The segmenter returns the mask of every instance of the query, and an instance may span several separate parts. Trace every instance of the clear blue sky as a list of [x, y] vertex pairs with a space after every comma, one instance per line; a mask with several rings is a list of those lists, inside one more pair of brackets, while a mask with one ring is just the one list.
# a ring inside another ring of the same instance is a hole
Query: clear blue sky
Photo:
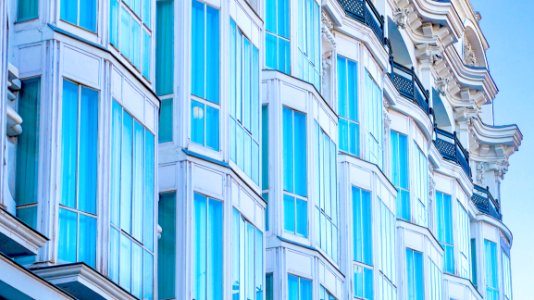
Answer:
[[520, 150], [511, 157], [509, 170], [503, 181], [501, 193], [504, 221], [513, 233], [514, 239], [512, 249], [512, 265], [513, 295], [515, 299], [534, 299], [534, 221], [534, 94], [531, 90], [534, 86], [534, 32], [531, 27], [534, 20], [534, 0], [514, 0], [510, 1], [496, 0], [471, 0], [474, 10], [482, 13], [481, 27], [491, 47], [487, 52], [490, 70], [500, 91], [495, 101], [495, 121], [496, 125], [515, 123], [520, 127], [524, 137]]

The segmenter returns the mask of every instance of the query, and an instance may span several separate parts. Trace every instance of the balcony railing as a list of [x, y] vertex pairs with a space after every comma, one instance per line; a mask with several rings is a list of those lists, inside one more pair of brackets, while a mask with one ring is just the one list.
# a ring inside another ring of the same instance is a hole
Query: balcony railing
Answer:
[[417, 104], [427, 115], [431, 112], [428, 99], [429, 99], [429, 92], [425, 90], [421, 82], [415, 73], [414, 68], [408, 68], [400, 64], [395, 62], [391, 58], [391, 70], [390, 77], [394, 85], [401, 95]]
[[483, 213], [493, 217], [499, 220], [502, 220], [502, 216], [500, 208], [500, 204], [498, 200], [493, 197], [488, 187], [484, 188], [475, 184], [472, 199], [472, 200], [476, 207]]
[[378, 12], [373, 3], [369, 0], [338, 0], [338, 1], [345, 11], [347, 15], [361, 22], [371, 28], [381, 43], [384, 39], [384, 19], [382, 15]]
[[436, 127], [435, 129], [436, 137], [435, 144], [441, 154], [445, 159], [453, 161], [460, 165], [468, 177], [471, 179], [471, 169], [469, 165], [469, 153], [465, 149], [460, 142], [457, 137], [456, 132], [452, 133], [442, 130]]

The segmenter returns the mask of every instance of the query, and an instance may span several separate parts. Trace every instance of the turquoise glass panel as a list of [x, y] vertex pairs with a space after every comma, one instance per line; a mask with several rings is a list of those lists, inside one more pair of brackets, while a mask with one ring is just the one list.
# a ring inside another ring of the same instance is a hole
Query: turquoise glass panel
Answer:
[[191, 84], [192, 84], [191, 88], [192, 94], [202, 98], [205, 98], [205, 89], [204, 85], [205, 83], [205, 60], [204, 62], [205, 54], [205, 16], [204, 9], [205, 5], [200, 2], [193, 0], [192, 3], [192, 16], [191, 51], [192, 62], [191, 63]]
[[151, 26], [151, 5], [152, 1], [150, 0], [142, 0], [142, 16], [143, 22], [149, 29]]
[[254, 256], [255, 260], [254, 265], [255, 275], [255, 285], [254, 289], [256, 293], [256, 299], [263, 299], [264, 289], [264, 285], [263, 280], [264, 280], [263, 257], [263, 233], [259, 229], [255, 229], [255, 245]]
[[205, 56], [206, 64], [206, 99], [214, 103], [219, 103], [219, 43], [219, 11], [216, 9], [206, 5], [206, 52]]
[[81, 87], [81, 96], [79, 130], [79, 165], [78, 174], [79, 178], [78, 183], [78, 209], [89, 213], [96, 214], [97, 168], [98, 134], [98, 92], [89, 88]]
[[28, 207], [21, 208], [17, 208], [16, 211], [17, 218], [18, 218], [35, 230], [37, 230], [37, 205]]
[[134, 120], [134, 138], [133, 147], [134, 151], [133, 162], [133, 182], [131, 219], [132, 229], [132, 236], [139, 241], [142, 241], [142, 215], [149, 212], [143, 212], [143, 184], [144, 178], [143, 169], [144, 159], [143, 155], [144, 145], [144, 130], [141, 124]]
[[262, 106], [262, 145], [261, 149], [262, 155], [262, 189], [269, 189], [269, 125], [268, 106]]
[[204, 138], [205, 114], [204, 105], [197, 101], [191, 100], [191, 118], [192, 122], [191, 137], [193, 142], [203, 145], [205, 140]]
[[173, 99], [165, 99], [161, 101], [160, 115], [159, 122], [159, 132], [158, 139], [159, 143], [172, 142], [173, 126]]
[[120, 203], [121, 183], [121, 152], [122, 130], [122, 107], [113, 99], [112, 110], [112, 134], [111, 143], [112, 141], [111, 150], [111, 182], [110, 187], [111, 191], [110, 198], [110, 218], [112, 224], [119, 225], [120, 213], [119, 207]]
[[350, 140], [349, 147], [349, 153], [354, 154], [352, 155], [358, 156], [360, 155], [359, 142], [360, 131], [358, 123], [350, 122], [349, 123], [349, 142]]
[[493, 300], [499, 300], [499, 276], [498, 271], [497, 248], [496, 243], [492, 242], [488, 240], [484, 240], [484, 246], [485, 268], [486, 292], [486, 299]]
[[[97, 31], [96, 30], [97, 0], [79, 0], [80, 4], [79, 19], [79, 26], [93, 32]], [[60, 3], [69, 2], [71, 1], [63, 1]]]
[[132, 39], [131, 36], [131, 22], [132, 22], [130, 14], [123, 5], [120, 11], [120, 16], [119, 37], [120, 35], [119, 44], [119, 48], [121, 52], [126, 58], [131, 59], [131, 53], [130, 44]]
[[266, 41], [265, 42], [265, 56], [266, 54], [265, 63], [266, 67], [273, 69], [277, 69], [277, 38], [273, 35], [267, 32], [265, 34]]
[[117, 0], [110, 0], [110, 30], [109, 28], [110, 34], [110, 43], [115, 46], [117, 47], [118, 45], [119, 23], [119, 1]]
[[366, 299], [368, 300], [373, 299], [374, 294], [373, 285], [373, 269], [360, 266], [356, 266], [354, 274], [354, 286], [353, 297], [360, 299]]
[[353, 221], [353, 235], [354, 247], [353, 260], [364, 263], [368, 265], [372, 265], [372, 245], [373, 241], [372, 234], [371, 198], [370, 193], [355, 187], [352, 188]]
[[289, 38], [289, 1], [287, 0], [278, 0], [277, 15], [278, 27], [277, 25], [278, 30], [278, 34], [282, 37]]
[[477, 266], [477, 253], [476, 248], [477, 250], [476, 243], [476, 239], [471, 239], [471, 279], [475, 287], [478, 287], [478, 283]]
[[299, 278], [296, 276], [292, 275], [288, 275], [288, 300], [299, 300]]
[[344, 117], [348, 117], [347, 106], [348, 106], [347, 99], [347, 84], [348, 86], [347, 77], [347, 59], [339, 56], [337, 58], [337, 79], [338, 89], [337, 93], [338, 97], [338, 114]]
[[[142, 39], [143, 58], [142, 61], [142, 73], [145, 78], [149, 80], [151, 79], [150, 77], [150, 73], [151, 47], [151, 38], [147, 31], [143, 30]], [[148, 0], [143, 0], [146, 1]]]
[[162, 229], [161, 237], [158, 241], [158, 295], [160, 299], [171, 299], [176, 297], [175, 288], [175, 281], [176, 275], [175, 271], [176, 253], [176, 197], [175, 193], [165, 193], [160, 195], [160, 198], [158, 204], [158, 222]]
[[295, 193], [302, 196], [307, 196], [307, 168], [306, 161], [307, 157], [306, 152], [306, 136], [307, 132], [306, 129], [306, 115], [298, 112], [294, 112], [294, 148], [293, 157], [295, 164]]
[[294, 197], [288, 195], [284, 195], [284, 229], [287, 231], [291, 232], [295, 232], [295, 201]]
[[245, 299], [254, 299], [254, 284], [255, 286], [254, 277], [255, 273], [254, 272], [254, 240], [255, 242], [254, 235], [254, 226], [246, 221], [245, 226], [246, 233], [245, 250], [245, 277], [244, 283], [245, 289]]
[[308, 210], [307, 201], [306, 201], [298, 199], [296, 201], [296, 213], [297, 211], [296, 218], [296, 222], [297, 226], [296, 230], [297, 234], [307, 237], [308, 235]]
[[411, 300], [424, 300], [424, 287], [423, 266], [423, 262], [422, 253], [408, 248], [406, 250], [407, 281], [408, 299]]
[[452, 220], [452, 211], [451, 196], [440, 192], [436, 192], [436, 199], [438, 239], [443, 247], [445, 251], [444, 262], [444, 271], [448, 273], [454, 274], [454, 248]]
[[291, 109], [284, 107], [283, 112], [283, 161], [284, 183], [284, 190], [290, 192], [294, 192], [293, 175], [293, 152], [294, 154], [293, 146], [294, 148], [293, 139], [293, 114]]
[[17, 21], [20, 22], [35, 19], [38, 17], [38, 5], [39, 1], [37, 0], [18, 0], [17, 3]]
[[78, 250], [79, 254], [78, 261], [82, 261], [86, 263], [91, 267], [96, 268], [96, 236], [97, 228], [96, 223], [96, 218], [87, 216], [79, 213], [79, 245]]
[[351, 60], [347, 60], [347, 93], [348, 113], [348, 118], [354, 121], [358, 121], [358, 97], [357, 64]]
[[154, 233], [155, 229], [154, 224], [154, 211], [155, 213], [154, 194], [155, 179], [154, 172], [155, 165], [154, 156], [155, 158], [154, 149], [154, 136], [147, 130], [145, 130], [145, 145], [144, 149], [145, 153], [144, 164], [144, 190], [145, 196], [142, 215], [143, 223], [143, 243], [145, 247], [151, 251], [153, 251], [154, 241]]
[[210, 106], [206, 106], [206, 146], [214, 150], [219, 150], [219, 109]]
[[265, 3], [265, 28], [267, 31], [274, 32], [276, 31], [277, 22], [277, 18], [276, 13], [277, 8], [276, 4], [277, 0], [266, 0]]
[[207, 253], [209, 262], [208, 266], [208, 276], [207, 285], [212, 299], [216, 300], [223, 299], [223, 206], [222, 202], [210, 199], [209, 204], [208, 215], [209, 233], [208, 238], [209, 244]]
[[[22, 81], [22, 88], [19, 94], [18, 112], [24, 122], [22, 133], [18, 137], [16, 160], [17, 158], [15, 197], [17, 205], [21, 205], [33, 203], [37, 203], [38, 198], [37, 194], [38, 186], [38, 165], [39, 141], [40, 89], [40, 78]], [[23, 219], [17, 210], [17, 216], [21, 219], [29, 221], [37, 217], [35, 216], [30, 216], [30, 210], [25, 210]]]
[[130, 239], [124, 235], [120, 233], [120, 249], [119, 276], [119, 283], [122, 287], [128, 291], [131, 291], [131, 286], [132, 260], [131, 262], [132, 254], [132, 243]]
[[194, 240], [193, 245], [194, 253], [194, 266], [192, 282], [193, 282], [193, 299], [206, 300], [207, 298], [206, 292], [207, 282], [207, 246], [208, 248], [207, 239], [207, 201], [206, 197], [199, 194], [194, 194]]
[[313, 294], [312, 287], [312, 282], [313, 281], [301, 278], [300, 279], [300, 300], [312, 300], [312, 292]]
[[138, 244], [133, 242], [132, 245], [132, 264], [131, 268], [132, 282], [132, 286], [131, 293], [140, 299], [142, 295], [142, 264], [143, 260], [142, 255], [143, 250]]
[[339, 119], [338, 125], [339, 139], [339, 146], [340, 150], [347, 151], [349, 151], [349, 128], [348, 121], [344, 119], [340, 118]]
[[64, 209], [60, 208], [59, 211], [59, 228], [58, 251], [58, 260], [62, 262], [77, 262], [77, 213]]
[[131, 220], [132, 198], [132, 186], [133, 180], [132, 175], [133, 167], [132, 163], [133, 155], [133, 118], [128, 113], [124, 112], [123, 115], [122, 141], [121, 177], [121, 188], [120, 211], [120, 228], [131, 234]]
[[239, 212], [235, 208], [233, 209], [232, 232], [232, 300], [240, 300], [240, 251], [241, 247], [240, 238], [240, 229], [241, 217]]
[[139, 70], [141, 69], [141, 48], [140, 37], [141, 25], [138, 23], [132, 18], [130, 23], [130, 27], [125, 30], [131, 30], [131, 36], [130, 53], [131, 55], [130, 60], [135, 67]]
[[77, 0], [73, 0], [69, 1], [61, 1], [61, 6], [60, 13], [61, 19], [68, 22], [73, 24], [77, 24], [77, 20], [78, 8], [79, 1]]
[[273, 273], [267, 273], [265, 283], [266, 281], [266, 300], [273, 300], [273, 281], [274, 281], [273, 277]]
[[62, 166], [62, 176], [61, 195], [60, 204], [74, 208], [76, 207], [76, 167], [77, 145], [78, 110], [78, 86], [70, 81], [64, 80], [63, 82], [62, 115], [62, 142], [61, 146]]
[[[174, 0], [165, 0], [163, 1], [156, 1], [156, 76], [156, 91], [158, 95], [172, 94], [173, 90], [174, 72], [174, 5]], [[194, 48], [192, 54], [196, 60], [198, 53], [193, 52], [200, 48]], [[193, 62], [196, 69], [197, 62], [193, 59]], [[193, 39], [196, 41], [197, 36], [193, 35]]]
[[391, 171], [392, 181], [398, 190], [396, 199], [397, 209], [397, 217], [410, 222], [410, 208], [409, 185], [408, 160], [408, 151], [407, 136], [395, 131], [391, 131], [390, 137], [391, 151]]

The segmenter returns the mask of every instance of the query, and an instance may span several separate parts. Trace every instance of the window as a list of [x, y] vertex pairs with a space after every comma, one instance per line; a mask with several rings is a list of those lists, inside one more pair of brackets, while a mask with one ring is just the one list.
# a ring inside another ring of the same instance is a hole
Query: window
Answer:
[[167, 95], [173, 93], [174, 71], [174, 0], [157, 0], [156, 4], [156, 62], [155, 66], [156, 72], [156, 91], [158, 95]]
[[265, 40], [265, 63], [266, 67], [280, 71], [289, 74], [290, 72], [290, 26], [289, 17], [290, 13], [289, 6], [289, 0], [266, 0], [265, 17], [266, 27]]
[[173, 136], [173, 101], [172, 97], [167, 99], [161, 99], [160, 104], [159, 128], [158, 141], [159, 143], [172, 142]]
[[471, 279], [470, 272], [471, 271], [470, 264], [470, 257], [471, 253], [470, 248], [470, 221], [469, 216], [467, 212], [458, 200], [458, 217], [456, 221], [458, 230], [458, 248], [459, 252], [458, 263], [458, 270], [459, 276], [467, 279]]
[[408, 147], [407, 136], [398, 132], [392, 130], [390, 135], [391, 151], [391, 177], [393, 183], [397, 189], [397, 197], [396, 202], [397, 212], [396, 214], [398, 218], [409, 222], [411, 213], [410, 208], [410, 195], [409, 186], [410, 182], [409, 178], [408, 157]]
[[262, 145], [261, 149], [262, 157], [262, 195], [263, 199], [267, 202], [267, 206], [265, 212], [265, 230], [268, 231], [269, 229], [269, 207], [268, 203], [269, 197], [269, 144], [269, 129], [268, 110], [268, 106], [264, 105], [262, 108]]
[[407, 284], [408, 300], [424, 300], [424, 288], [423, 265], [423, 255], [422, 253], [409, 248], [406, 248], [406, 258], [407, 280]]
[[383, 150], [382, 146], [383, 142], [383, 134], [384, 130], [383, 125], [383, 114], [382, 109], [383, 105], [382, 92], [378, 84], [374, 81], [369, 72], [366, 72], [365, 83], [365, 89], [364, 93], [365, 97], [365, 106], [366, 118], [365, 120], [368, 133], [367, 136], [367, 153], [366, 157], [368, 161], [377, 165], [381, 168], [383, 167]]
[[387, 294], [391, 298], [396, 292], [396, 268], [395, 251], [396, 223], [394, 214], [385, 204], [380, 198], [379, 201], [379, 215], [380, 245], [379, 258], [380, 266], [380, 280], [382, 288], [382, 292], [383, 298], [388, 299]]
[[338, 249], [339, 245], [338, 226], [337, 174], [336, 169], [336, 160], [337, 156], [336, 145], [320, 127], [316, 121], [315, 126], [315, 135], [316, 139], [315, 146], [315, 180], [314, 185], [315, 199], [315, 210], [316, 240], [322, 250], [337, 263], [338, 261]]
[[18, 0], [17, 3], [17, 22], [21, 22], [30, 20], [38, 18], [39, 0]]
[[320, 292], [319, 297], [320, 300], [336, 300], [336, 298], [330, 293], [329, 293], [327, 289], [325, 289], [321, 284], [320, 288]]
[[338, 84], [338, 105], [339, 121], [338, 125], [339, 131], [339, 149], [356, 156], [360, 156], [359, 141], [359, 128], [358, 95], [358, 63], [338, 55], [337, 60]]
[[427, 209], [428, 185], [428, 162], [426, 157], [424, 153], [418, 146], [414, 141], [414, 146], [415, 151], [413, 151], [414, 155], [414, 174], [415, 197], [416, 201], [415, 206], [415, 214], [414, 219], [415, 223], [422, 226], [428, 226]]
[[67, 80], [63, 80], [61, 154], [61, 192], [59, 216], [58, 260], [62, 262], [75, 262], [82, 261], [93, 267], [96, 267], [96, 229], [97, 175], [98, 123], [98, 91], [79, 85]]
[[177, 225], [176, 220], [176, 192], [164, 193], [160, 194], [158, 205], [158, 222], [162, 229], [161, 236], [158, 240], [158, 295], [159, 299], [172, 299], [176, 298], [175, 286], [176, 272], [176, 229]]
[[454, 274], [454, 247], [452, 217], [452, 209], [451, 196], [440, 192], [436, 192], [436, 204], [437, 226], [437, 237], [445, 251], [444, 262], [444, 271], [451, 274]]
[[476, 239], [471, 239], [471, 267], [472, 277], [472, 281], [475, 287], [478, 287], [477, 268], [477, 262], [476, 243]]
[[263, 268], [263, 233], [252, 224], [243, 218], [237, 209], [233, 209], [233, 221], [232, 268], [232, 299], [238, 300], [243, 299], [253, 300], [263, 300], [263, 295], [264, 291], [263, 280], [264, 275]]
[[230, 153], [230, 159], [237, 164], [239, 168], [245, 172], [255, 183], [259, 185], [259, 163], [260, 159], [259, 146], [259, 126], [260, 114], [259, 107], [260, 103], [259, 98], [259, 58], [258, 50], [243, 34], [237, 27], [235, 22], [231, 19], [230, 28], [231, 35], [230, 54], [231, 75], [230, 80], [230, 116], [229, 121]]
[[16, 210], [17, 217], [36, 230], [37, 228], [38, 179], [39, 138], [40, 104], [40, 78], [23, 80], [18, 102], [18, 112], [24, 122], [22, 132], [18, 137], [17, 143], [16, 164], [16, 184], [15, 188]]
[[354, 294], [354, 297], [361, 299], [373, 299], [373, 264], [372, 249], [373, 245], [372, 226], [371, 194], [367, 191], [362, 190], [356, 187], [352, 187], [352, 204], [353, 236]]
[[312, 300], [312, 282], [311, 280], [300, 277], [290, 274], [288, 274], [288, 300]]
[[[60, 16], [62, 20], [85, 29], [92, 32], [96, 32], [97, 12], [97, 0], [62, 0], [61, 5]], [[35, 7], [35, 12], [37, 9]]]
[[430, 289], [430, 300], [439, 300], [443, 299], [442, 294], [442, 273], [439, 267], [431, 260], [430, 259], [429, 267], [430, 279], [429, 277]]
[[485, 258], [485, 265], [486, 295], [485, 299], [492, 300], [496, 300], [500, 299], [499, 295], [497, 263], [498, 263], [497, 256], [497, 248], [495, 243], [488, 240], [484, 240]]
[[150, 80], [151, 49], [152, 39], [151, 22], [150, 15], [152, 1], [148, 0], [110, 0], [110, 43], [118, 49], [147, 80]]
[[267, 273], [266, 276], [266, 300], [273, 300], [273, 273]]
[[223, 238], [223, 202], [195, 193], [194, 196], [194, 216], [193, 249], [193, 274], [192, 283], [193, 285], [192, 298], [197, 299], [205, 299], [222, 300], [223, 298]]
[[505, 300], [506, 299], [508, 300], [512, 299], [512, 292], [511, 271], [511, 264], [509, 255], [503, 248], [502, 257], [503, 274], [503, 278], [504, 284], [503, 282]]
[[155, 165], [155, 146], [154, 135], [120, 106], [119, 102], [113, 101], [112, 110], [111, 182], [110, 209], [110, 242], [109, 277], [115, 282], [134, 295], [139, 298], [152, 298], [153, 292], [154, 277], [155, 205], [155, 177], [154, 173]]
[[298, 0], [298, 50], [297, 54], [298, 62], [298, 76], [299, 78], [312, 84], [319, 90], [321, 81], [320, 75], [321, 69], [320, 60], [321, 62], [320, 33], [320, 11], [319, 4], [314, 0]]
[[193, 0], [192, 3], [192, 10], [191, 81], [191, 90], [192, 94], [191, 107], [191, 138], [193, 142], [217, 151], [219, 150], [219, 34], [219, 11], [212, 7], [203, 3]]
[[308, 237], [308, 211], [307, 196], [306, 135], [306, 114], [284, 107], [283, 110], [283, 170], [284, 176], [283, 180], [284, 194], [284, 230], [304, 237]]

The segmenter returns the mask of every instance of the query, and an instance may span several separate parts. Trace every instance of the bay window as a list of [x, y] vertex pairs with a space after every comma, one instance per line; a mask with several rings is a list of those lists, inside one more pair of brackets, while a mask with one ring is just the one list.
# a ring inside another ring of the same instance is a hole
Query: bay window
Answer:
[[317, 243], [326, 254], [336, 262], [338, 262], [339, 235], [337, 187], [337, 182], [336, 161], [337, 155], [336, 146], [326, 133], [322, 130], [316, 121], [314, 131], [316, 139], [315, 146], [315, 155], [316, 155], [314, 191], [315, 195], [315, 223], [316, 227], [315, 231]]
[[339, 129], [339, 148], [340, 150], [356, 156], [360, 156], [359, 137], [360, 133], [359, 124], [358, 95], [358, 66], [356, 62], [341, 56], [337, 56], [337, 70], [338, 74], [337, 78], [338, 86], [338, 107], [339, 121], [338, 125]]
[[274, 69], [282, 72], [288, 74], [290, 73], [290, 17], [289, 0], [266, 0], [265, 3], [265, 40], [265, 64], [267, 68]]
[[92, 267], [96, 267], [97, 192], [98, 122], [98, 116], [99, 96], [97, 91], [65, 79], [63, 80], [61, 149], [61, 181], [59, 215], [58, 261], [67, 263], [76, 262], [84, 262]]
[[397, 206], [397, 217], [406, 221], [410, 221], [411, 210], [410, 201], [410, 192], [409, 188], [410, 182], [409, 177], [408, 140], [407, 136], [398, 132], [392, 130], [390, 135], [391, 151], [391, 177], [393, 183], [397, 189], [396, 208]]
[[192, 0], [191, 65], [191, 141], [216, 151], [219, 150], [219, 63], [220, 48], [219, 43], [219, 11], [216, 9], [204, 3], [194, 0]]
[[445, 251], [444, 262], [444, 271], [451, 274], [454, 274], [454, 247], [452, 217], [452, 209], [451, 196], [440, 192], [436, 192], [436, 197], [437, 233], [437, 237]]
[[263, 300], [264, 288], [263, 279], [264, 275], [263, 268], [263, 233], [251, 223], [244, 219], [237, 209], [233, 209], [232, 236], [233, 240], [232, 249], [232, 299], [239, 300], [244, 295], [244, 299], [255, 300]]
[[316, 0], [298, 0], [298, 49], [297, 53], [298, 65], [298, 72], [297, 76], [301, 79], [314, 85], [319, 91], [321, 80], [320, 76], [321, 68], [320, 31], [320, 8]]
[[307, 147], [306, 136], [306, 114], [284, 107], [283, 110], [283, 178], [284, 198], [283, 202], [284, 210], [284, 227], [285, 231], [305, 237], [308, 237], [308, 214], [307, 191], [307, 168], [306, 161], [307, 157], [306, 152]]
[[112, 108], [111, 183], [110, 208], [110, 243], [109, 270], [108, 277], [138, 298], [152, 298], [154, 281], [154, 240], [155, 224], [154, 220], [155, 208], [154, 190], [155, 186], [155, 146], [154, 135], [120, 106], [119, 102], [113, 101]]
[[259, 184], [259, 164], [260, 160], [259, 141], [259, 123], [260, 115], [259, 86], [260, 82], [259, 75], [259, 57], [258, 50], [243, 33], [237, 26], [235, 22], [231, 19], [230, 28], [231, 39], [230, 48], [230, 64], [231, 68], [230, 85], [230, 116], [229, 120], [230, 158], [242, 170], [257, 184]]

